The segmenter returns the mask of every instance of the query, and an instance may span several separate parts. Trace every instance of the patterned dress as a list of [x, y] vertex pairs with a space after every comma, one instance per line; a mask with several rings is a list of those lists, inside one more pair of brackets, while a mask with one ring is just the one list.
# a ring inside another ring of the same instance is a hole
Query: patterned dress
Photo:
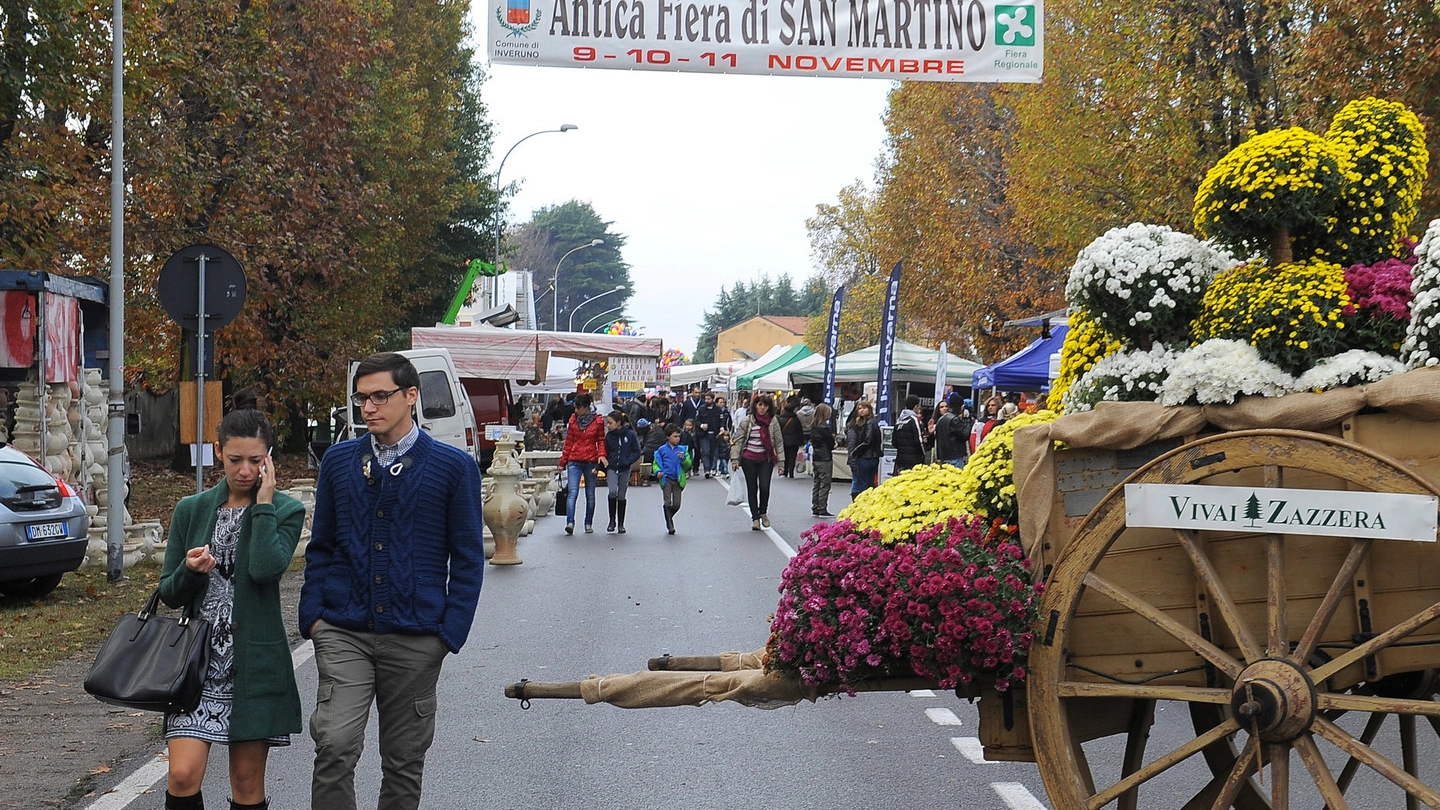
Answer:
[[[228, 745], [230, 720], [233, 704], [235, 668], [233, 625], [234, 583], [237, 548], [246, 507], [220, 507], [217, 512], [216, 524], [210, 543], [210, 551], [217, 563], [211, 573], [200, 615], [211, 623], [211, 652], [199, 706], [191, 713], [166, 715], [166, 738], [194, 738]], [[290, 745], [289, 735], [276, 735], [264, 741], [273, 746]]]

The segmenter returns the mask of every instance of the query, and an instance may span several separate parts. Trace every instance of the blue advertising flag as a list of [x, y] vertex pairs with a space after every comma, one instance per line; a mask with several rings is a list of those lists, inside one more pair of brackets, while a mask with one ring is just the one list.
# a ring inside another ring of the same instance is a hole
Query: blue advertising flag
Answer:
[[841, 311], [844, 297], [844, 286], [840, 285], [836, 290], [832, 298], [825, 347], [824, 385], [822, 401], [833, 407], [835, 403], [835, 398], [834, 394], [837, 350]]
[[879, 361], [876, 411], [878, 424], [887, 426], [893, 424], [891, 416], [892, 404], [892, 382], [893, 360], [898, 314], [898, 295], [903, 262], [897, 262], [890, 276], [883, 316], [881, 336], [878, 348]]

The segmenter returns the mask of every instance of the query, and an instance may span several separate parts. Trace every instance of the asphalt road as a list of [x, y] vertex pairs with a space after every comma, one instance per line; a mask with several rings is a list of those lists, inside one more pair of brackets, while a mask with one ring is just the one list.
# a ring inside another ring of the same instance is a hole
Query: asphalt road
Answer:
[[[437, 737], [427, 762], [424, 808], [525, 810], [623, 810], [657, 807], [702, 810], [713, 808], [1038, 810], [1050, 807], [1034, 764], [980, 761], [976, 707], [948, 693], [875, 693], [765, 711], [734, 705], [633, 710], [573, 701], [536, 700], [527, 711], [503, 695], [504, 686], [517, 680], [570, 681], [591, 675], [643, 670], [648, 658], [662, 654], [690, 655], [759, 648], [765, 641], [780, 575], [803, 530], [809, 526], [809, 479], [776, 480], [771, 532], [752, 532], [745, 510], [726, 506], [722, 482], [699, 480], [688, 487], [676, 537], [664, 534], [658, 487], [631, 490], [630, 533], [564, 536], [562, 519], [547, 516], [520, 545], [523, 566], [488, 567], [477, 621], [465, 650], [445, 663]], [[307, 734], [271, 755], [268, 783], [274, 810], [306, 809], [313, 748]], [[110, 791], [88, 809], [160, 808], [165, 763], [143, 758], [111, 775]], [[1141, 807], [1179, 808], [1209, 776], [1200, 762], [1186, 762], [1142, 788]], [[1147, 761], [1195, 739], [1183, 706], [1160, 704], [1147, 747]], [[1391, 808], [1403, 805], [1395, 789], [1364, 769], [1348, 794], [1352, 808]], [[373, 807], [380, 782], [373, 721], [370, 744], [356, 775], [361, 807]], [[223, 807], [228, 794], [223, 750], [216, 747], [205, 789], [210, 807]], [[314, 701], [315, 669], [306, 645], [295, 651], [306, 716]], [[1091, 763], [1118, 763], [1124, 738], [1110, 737], [1085, 745]], [[1320, 806], [1312, 787], [1296, 779], [1296, 806]], [[1351, 716], [1342, 721], [1358, 736], [1364, 718]], [[1325, 754], [1337, 774], [1345, 761], [1332, 750]], [[848, 494], [832, 494], [832, 511], [848, 502]], [[1380, 747], [1398, 760], [1393, 744]]]

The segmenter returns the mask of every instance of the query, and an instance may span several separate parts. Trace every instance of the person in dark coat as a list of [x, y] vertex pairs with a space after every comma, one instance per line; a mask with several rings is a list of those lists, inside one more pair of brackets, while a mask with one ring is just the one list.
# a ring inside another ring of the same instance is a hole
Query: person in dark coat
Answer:
[[783, 466], [781, 472], [782, 477], [795, 478], [795, 465], [799, 450], [805, 441], [805, 431], [797, 410], [799, 399], [793, 395], [787, 399], [786, 404], [778, 418], [783, 439]]
[[665, 442], [664, 423], [653, 423], [645, 426], [646, 432], [642, 442], [642, 467], [641, 486], [648, 486], [653, 477], [650, 471], [652, 467], [655, 451]]
[[919, 396], [911, 395], [905, 399], [905, 407], [900, 414], [892, 433], [892, 445], [896, 450], [895, 473], [902, 472], [925, 462], [926, 435], [918, 412]]
[[635, 431], [628, 425], [626, 415], [618, 409], [611, 412], [606, 418], [606, 455], [609, 464], [607, 478], [609, 521], [606, 532], [626, 532], [625, 523], [627, 508], [627, 496], [631, 468], [641, 457], [641, 445]]
[[847, 435], [848, 460], [852, 474], [851, 494], [853, 499], [864, 491], [876, 486], [880, 460], [883, 454], [883, 441], [872, 403], [863, 400], [856, 403]]
[[834, 516], [828, 510], [828, 500], [831, 488], [833, 469], [833, 452], [836, 442], [835, 434], [831, 424], [832, 410], [827, 403], [822, 403], [815, 407], [810, 430], [812, 489], [812, 515], [816, 517], [829, 517]]
[[[712, 478], [714, 463], [717, 450], [716, 442], [720, 427], [720, 412], [715, 403], [716, 399], [713, 393], [706, 391], [703, 402], [694, 418], [696, 426], [696, 437], [698, 444], [698, 453], [697, 457], [705, 478]], [[728, 459], [728, 447], [726, 454]]]
[[171, 810], [201, 810], [204, 805], [201, 790], [212, 743], [228, 745], [232, 806], [266, 808], [265, 774], [270, 747], [290, 744], [289, 735], [302, 731], [300, 702], [280, 602], [280, 580], [289, 567], [305, 521], [305, 507], [296, 500], [276, 491], [275, 468], [270, 452], [275, 436], [264, 414], [250, 407], [239, 407], [223, 418], [218, 428], [217, 452], [225, 479], [204, 492], [180, 500], [172, 518], [160, 586], [161, 599], [172, 608], [191, 607], [212, 625], [210, 657], [199, 707], [192, 712], [165, 716], [165, 733], [169, 755], [165, 807]]

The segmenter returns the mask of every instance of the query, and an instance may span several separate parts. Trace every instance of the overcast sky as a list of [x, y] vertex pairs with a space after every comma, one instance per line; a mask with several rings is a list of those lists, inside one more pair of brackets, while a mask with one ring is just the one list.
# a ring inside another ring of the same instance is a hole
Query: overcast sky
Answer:
[[511, 221], [526, 221], [534, 209], [575, 199], [586, 201], [628, 241], [623, 254], [636, 289], [628, 310], [646, 335], [663, 337], [666, 347], [693, 353], [704, 313], [724, 285], [787, 273], [799, 283], [813, 271], [805, 225], [818, 204], [835, 202], [840, 189], [859, 179], [870, 185], [884, 139], [882, 116], [890, 81], [686, 74], [489, 65], [482, 93], [495, 131], [493, 172], [506, 151], [529, 133], [575, 123], [577, 131], [539, 135], [518, 146], [505, 162], [501, 182], [522, 184], [511, 206]]

